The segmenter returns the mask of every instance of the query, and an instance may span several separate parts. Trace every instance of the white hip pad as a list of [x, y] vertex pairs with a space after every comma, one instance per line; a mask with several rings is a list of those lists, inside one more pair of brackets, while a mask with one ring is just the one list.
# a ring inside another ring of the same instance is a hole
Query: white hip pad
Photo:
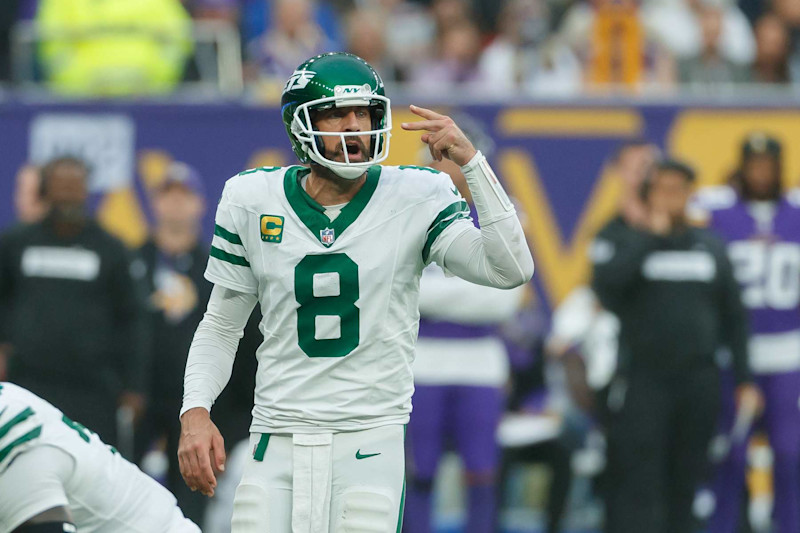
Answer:
[[234, 508], [231, 529], [232, 533], [265, 533], [269, 519], [269, 502], [266, 491], [259, 485], [242, 482], [238, 487], [235, 494], [233, 506]]

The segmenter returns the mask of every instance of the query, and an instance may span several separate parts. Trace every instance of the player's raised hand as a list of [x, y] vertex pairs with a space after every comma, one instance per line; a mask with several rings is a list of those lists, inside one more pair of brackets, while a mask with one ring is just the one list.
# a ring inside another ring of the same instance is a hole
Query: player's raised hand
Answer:
[[441, 161], [443, 157], [451, 160], [460, 166], [467, 164], [476, 153], [476, 149], [454, 121], [450, 117], [440, 114], [428, 109], [411, 105], [409, 110], [426, 120], [401, 124], [402, 129], [410, 131], [425, 131], [421, 137], [422, 141], [428, 144], [432, 156], [436, 161]]
[[180, 471], [188, 487], [194, 491], [199, 490], [202, 494], [211, 497], [217, 484], [215, 473], [224, 472], [225, 454], [224, 441], [218, 429], [210, 419], [208, 411], [202, 408], [194, 408], [184, 413], [181, 418], [181, 432], [178, 451], [178, 455]]

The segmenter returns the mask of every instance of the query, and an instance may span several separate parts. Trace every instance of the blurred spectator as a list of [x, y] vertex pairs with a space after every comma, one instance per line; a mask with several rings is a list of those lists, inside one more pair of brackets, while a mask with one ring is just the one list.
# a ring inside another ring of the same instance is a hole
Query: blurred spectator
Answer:
[[432, 53], [437, 32], [436, 24], [430, 12], [418, 3], [405, 0], [377, 0], [386, 21], [391, 21], [386, 28], [386, 37], [388, 53], [400, 70], [402, 80], [405, 81], [419, 64], [425, 61]]
[[642, 19], [649, 37], [666, 46], [669, 51], [679, 59], [691, 58], [700, 54], [703, 48], [701, 27], [702, 21], [701, 11], [705, 6], [719, 9], [723, 12], [719, 37], [718, 49], [723, 58], [736, 64], [745, 65], [751, 64], [755, 56], [755, 43], [752, 29], [747, 19], [733, 0], [660, 0], [644, 3], [642, 10]]
[[724, 57], [719, 47], [724, 12], [718, 6], [704, 6], [699, 9], [699, 17], [701, 33], [701, 51], [693, 57], [682, 59], [677, 63], [680, 83], [690, 84], [694, 86], [706, 86], [713, 90], [718, 90], [717, 85], [749, 81], [749, 73], [747, 67], [736, 63]]
[[0, 82], [9, 81], [11, 77], [11, 30], [18, 17], [18, 10], [21, 0], [6, 0], [0, 10]]
[[746, 317], [725, 247], [710, 232], [689, 226], [685, 212], [694, 179], [693, 170], [678, 161], [661, 161], [639, 189], [648, 212], [644, 226], [631, 226], [622, 217], [612, 220], [599, 234], [592, 248], [594, 271], [592, 286], [602, 304], [621, 320], [618, 369], [607, 400], [612, 414], [608, 430], [609, 492], [607, 497], [606, 532], [652, 532], [685, 533], [693, 530], [692, 506], [696, 489], [708, 466], [707, 453], [718, 411], [719, 371], [715, 363], [715, 353], [723, 344], [731, 350], [739, 393], [756, 393], [747, 366]]
[[16, 186], [14, 192], [14, 208], [16, 217], [19, 222], [26, 223], [31, 223], [38, 222], [45, 214], [47, 207], [44, 201], [39, 168], [33, 165], [24, 165], [18, 172], [16, 178]]
[[633, 0], [597, 0], [591, 2], [582, 0], [574, 4], [566, 14], [559, 31], [559, 37], [576, 52], [583, 66], [585, 83], [591, 88], [601, 88], [607, 85], [635, 88], [644, 83], [655, 83], [668, 86], [674, 81], [674, 67], [671, 55], [661, 43], [646, 31], [638, 4]]
[[[168, 465], [166, 485], [175, 496], [185, 515], [200, 524], [208, 499], [199, 493], [193, 493], [182, 480], [177, 461], [177, 450], [180, 433], [178, 414], [182, 400], [181, 382], [188, 352], [195, 330], [203, 315], [213, 285], [203, 277], [208, 257], [208, 245], [201, 240], [201, 221], [206, 208], [204, 185], [197, 171], [186, 164], [173, 162], [167, 169], [162, 181], [151, 190], [151, 203], [156, 225], [151, 236], [138, 252], [144, 264], [151, 308], [152, 330], [152, 364], [149, 370], [149, 395], [152, 399], [140, 441], [140, 456], [154, 440], [165, 438]], [[219, 427], [229, 449], [248, 435], [255, 373], [255, 349], [258, 343], [257, 321], [248, 323], [234, 366], [231, 384], [215, 403], [214, 410], [220, 417]], [[260, 318], [260, 313], [255, 312], [253, 317]]]
[[[270, 0], [239, 0], [241, 4], [241, 20], [240, 24], [244, 42], [249, 43], [264, 35], [275, 23], [275, 18], [274, 2]], [[331, 49], [340, 50], [343, 42], [338, 17], [353, 8], [354, 2], [350, 0], [312, 0], [312, 19], [320, 27], [332, 44]]]
[[93, 428], [109, 444], [117, 441], [117, 405], [122, 405], [139, 413], [143, 407], [148, 338], [143, 288], [125, 247], [99, 227], [86, 212], [87, 186], [87, 169], [80, 160], [63, 156], [48, 163], [42, 170], [42, 191], [51, 210], [43, 221], [12, 228], [0, 238], [0, 307], [4, 312], [0, 340], [10, 342], [12, 352], [8, 367], [8, 379], [61, 406], [68, 416]]
[[[420, 283], [420, 328], [414, 364], [414, 412], [408, 426], [409, 479], [404, 530], [413, 533], [428, 533], [434, 530], [432, 514], [434, 480], [442, 457], [450, 441], [464, 463], [467, 517], [465, 531], [472, 533], [490, 533], [496, 530], [497, 513], [496, 490], [499, 450], [494, 436], [505, 406], [504, 388], [509, 376], [509, 366], [505, 348], [498, 334], [498, 325], [514, 316], [524, 292], [522, 287], [508, 291], [479, 286], [454, 277], [447, 277], [440, 267], [432, 265], [424, 270]], [[447, 159], [431, 163], [435, 169], [448, 173], [473, 211], [473, 220], [477, 221], [470, 192], [459, 166]]]
[[790, 42], [789, 61], [790, 78], [794, 82], [800, 79], [800, 2], [793, 0], [774, 0], [772, 4], [774, 12], [779, 16], [787, 27]]
[[576, 94], [582, 86], [582, 72], [580, 63], [570, 49], [559, 40], [550, 38], [549, 12], [546, 0], [508, 0], [504, 5], [499, 18], [499, 33], [482, 53], [479, 64], [483, 78], [491, 80], [493, 91], [508, 94], [521, 90], [526, 93], [567, 95]]
[[169, 93], [180, 80], [186, 61], [192, 49], [191, 22], [188, 15], [178, 0], [41, 0], [36, 19], [43, 34], [40, 55], [47, 80], [52, 89], [62, 94], [78, 96], [125, 96]]
[[379, 72], [384, 82], [389, 83], [397, 81], [402, 76], [387, 50], [386, 36], [387, 24], [383, 12], [373, 9], [355, 9], [348, 14], [346, 19], [347, 41], [347, 50], [365, 60]]
[[753, 68], [753, 80], [760, 83], [788, 83], [790, 79], [789, 64], [789, 36], [786, 26], [778, 16], [773, 14], [767, 14], [757, 21], [755, 28], [755, 32], [757, 44], [757, 53]]
[[472, 23], [476, 22], [472, 12], [470, 3], [466, 0], [433, 0], [430, 7], [432, 16], [435, 23], [440, 32], [445, 29], [467, 23]]
[[248, 46], [249, 76], [274, 80], [284, 80], [289, 78], [296, 67], [307, 59], [321, 53], [333, 51], [333, 43], [314, 20], [313, 15], [314, 3], [310, 0], [275, 0], [272, 4], [272, 25], [267, 31]]
[[476, 25], [471, 22], [464, 21], [456, 25], [440, 28], [435, 53], [428, 61], [418, 64], [414, 69], [409, 80], [413, 88], [421, 92], [435, 90], [446, 90], [458, 87], [462, 90], [476, 92], [491, 85], [491, 81], [484, 78], [478, 67], [478, 63], [481, 52], [481, 36]]
[[194, 20], [211, 20], [227, 22], [233, 25], [238, 25], [239, 12], [241, 0], [181, 0], [187, 11]]

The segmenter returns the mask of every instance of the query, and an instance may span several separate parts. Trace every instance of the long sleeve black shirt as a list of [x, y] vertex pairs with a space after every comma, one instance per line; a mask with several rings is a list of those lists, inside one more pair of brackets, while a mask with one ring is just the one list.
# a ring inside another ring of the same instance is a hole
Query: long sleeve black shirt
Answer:
[[0, 324], [0, 341], [11, 343], [12, 351], [8, 372], [10, 380], [76, 387], [113, 397], [122, 390], [143, 391], [149, 345], [144, 288], [131, 267], [132, 256], [122, 243], [99, 227], [95, 222], [90, 222], [76, 235], [69, 237], [56, 236], [49, 218], [39, 223], [16, 226], [0, 236], [0, 306], [2, 313]]
[[707, 230], [693, 227], [662, 237], [630, 227], [622, 218], [616, 218], [600, 231], [592, 246], [591, 256], [594, 267], [592, 286], [604, 306], [620, 318], [620, 363], [623, 370], [639, 371], [680, 372], [714, 363], [714, 355], [719, 346], [727, 346], [731, 351], [737, 383], [748, 380], [750, 375], [747, 364], [747, 318], [740, 299], [740, 293], [723, 243]]

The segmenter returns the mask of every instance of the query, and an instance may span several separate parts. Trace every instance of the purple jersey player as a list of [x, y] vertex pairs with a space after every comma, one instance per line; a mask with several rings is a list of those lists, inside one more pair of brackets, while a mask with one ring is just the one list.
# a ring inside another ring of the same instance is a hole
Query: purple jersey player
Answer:
[[[735, 176], [727, 198], [717, 202], [710, 219], [711, 226], [728, 244], [729, 255], [742, 288], [742, 299], [749, 312], [751, 331], [749, 346], [751, 367], [763, 392], [765, 403], [762, 423], [767, 432], [774, 457], [774, 521], [780, 533], [800, 533], [800, 206], [781, 194], [781, 147], [777, 140], [760, 133], [751, 135], [743, 143], [741, 169]], [[746, 462], [747, 438], [733, 438], [732, 447], [717, 476], [717, 507], [710, 525], [711, 533], [733, 533], [737, 531]], [[732, 393], [723, 400], [723, 428], [736, 436], [734, 418], [742, 419], [734, 413]]]
[[[467, 488], [467, 533], [489, 533], [494, 531], [497, 510], [495, 485], [499, 456], [495, 435], [505, 404], [503, 389], [509, 374], [509, 365], [504, 345], [497, 332], [497, 325], [512, 317], [520, 304], [523, 288], [502, 290], [476, 285], [446, 274], [437, 266], [432, 265], [423, 272], [420, 284], [420, 326], [414, 366], [415, 384], [414, 407], [408, 427], [407, 441], [409, 476], [403, 530], [412, 533], [432, 532], [432, 486], [440, 460], [448, 445], [453, 445], [464, 465]], [[458, 166], [435, 163], [436, 167], [449, 173], [456, 184], [466, 185]], [[471, 205], [468, 187], [459, 186], [461, 193]]]

